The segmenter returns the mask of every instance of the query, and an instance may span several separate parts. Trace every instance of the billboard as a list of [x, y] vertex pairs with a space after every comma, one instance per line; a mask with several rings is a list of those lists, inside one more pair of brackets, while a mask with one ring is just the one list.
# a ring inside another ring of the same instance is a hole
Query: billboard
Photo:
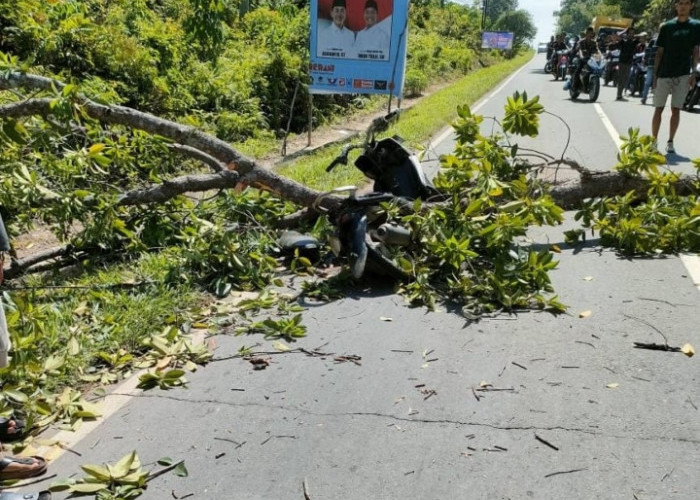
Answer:
[[509, 32], [495, 31], [497, 32], [484, 31], [482, 34], [482, 40], [481, 49], [503, 49], [508, 50], [512, 49], [513, 39], [513, 33]]
[[408, 0], [311, 0], [310, 62], [309, 73], [311, 78], [310, 93], [357, 93], [402, 95], [406, 53]]

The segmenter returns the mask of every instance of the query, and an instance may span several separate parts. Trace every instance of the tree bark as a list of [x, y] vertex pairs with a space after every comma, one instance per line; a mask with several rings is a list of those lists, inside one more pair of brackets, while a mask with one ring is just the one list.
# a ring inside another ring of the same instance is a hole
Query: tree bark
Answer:
[[[170, 139], [175, 143], [172, 147], [209, 165], [216, 173], [200, 175], [189, 175], [166, 181], [161, 185], [155, 185], [125, 193], [119, 198], [118, 203], [124, 205], [159, 203], [184, 193], [220, 189], [229, 189], [242, 184], [269, 191], [285, 199], [309, 208], [321, 193], [292, 180], [278, 175], [269, 168], [242, 154], [227, 143], [193, 128], [122, 106], [99, 104], [81, 95], [78, 100], [89, 116], [104, 123], [135, 128]], [[592, 172], [570, 160], [546, 162], [549, 165], [564, 163], [580, 173], [578, 180], [560, 183], [553, 186], [550, 193], [557, 204], [567, 209], [579, 207], [585, 198], [620, 195], [633, 189], [643, 196], [649, 184], [643, 179], [630, 177], [617, 172]], [[51, 106], [54, 98], [34, 98], [0, 106], [0, 117], [42, 116], [46, 119], [52, 119]], [[21, 87], [38, 90], [62, 89], [64, 84], [41, 76], [10, 72], [0, 76], [0, 90]], [[675, 186], [679, 194], [688, 194], [691, 177], [684, 176]], [[332, 196], [324, 199], [324, 207], [329, 208], [337, 205], [341, 199]]]

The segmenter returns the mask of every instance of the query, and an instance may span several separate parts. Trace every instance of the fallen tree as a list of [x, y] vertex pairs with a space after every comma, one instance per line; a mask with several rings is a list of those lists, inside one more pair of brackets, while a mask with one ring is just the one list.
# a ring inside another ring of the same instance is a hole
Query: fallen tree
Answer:
[[[292, 213], [311, 206], [321, 193], [275, 173], [271, 168], [243, 155], [232, 146], [193, 127], [114, 104], [99, 103], [82, 94], [76, 85], [67, 85], [50, 78], [10, 70], [0, 75], [0, 89], [14, 93], [0, 108], [4, 143], [12, 147], [6, 184], [10, 187], [0, 202], [18, 212], [32, 213], [20, 204], [24, 200], [39, 216], [59, 228], [58, 235], [68, 238], [68, 227], [77, 220], [88, 224], [78, 237], [72, 236], [65, 248], [46, 252], [46, 258], [69, 257], [71, 250], [102, 249], [133, 245], [135, 232], [148, 237], [143, 227], [159, 225], [157, 220], [144, 221], [142, 213], [157, 204], [164, 212], [182, 210], [183, 196], [188, 193], [241, 191], [242, 186], [249, 186], [295, 205], [263, 221], [266, 226], [309, 220]], [[507, 308], [549, 303], [540, 294], [549, 289], [548, 279], [530, 283], [516, 294], [517, 299], [474, 270], [474, 260], [491, 272], [504, 264], [496, 261], [512, 250], [513, 238], [523, 234], [529, 224], [555, 224], [561, 221], [561, 208], [580, 208], [589, 200], [635, 193], [632, 198], [637, 203], [660, 184], [658, 175], [646, 179], [640, 173], [658, 168], [665, 159], [651, 149], [651, 142], [633, 130], [621, 153], [617, 172], [593, 172], [571, 160], [534, 153], [539, 162], [526, 161], [516, 146], [503, 146], [503, 136], [483, 137], [479, 132], [480, 118], [464, 106], [454, 126], [458, 141], [454, 154], [443, 159], [444, 170], [435, 182], [451, 201], [436, 204], [424, 203], [415, 214], [399, 212], [417, 233], [428, 233], [427, 239], [468, 241], [472, 248], [450, 253], [438, 244], [426, 246], [426, 254], [413, 256], [407, 266], [417, 276], [435, 275], [430, 266], [444, 267], [440, 278], [452, 280], [460, 274], [465, 282], [443, 295], [482, 296]], [[508, 134], [535, 135], [542, 107], [536, 99], [517, 94], [508, 103], [502, 129]], [[668, 176], [663, 185], [677, 195], [696, 191], [694, 179]], [[555, 176], [538, 177], [543, 170], [565, 167], [578, 173], [578, 178], [558, 183]], [[432, 282], [410, 296], [414, 300], [428, 302], [441, 285]], [[30, 264], [15, 261], [7, 277], [17, 276], [41, 262], [33, 259]], [[39, 175], [29, 168], [46, 164], [63, 166], [52, 172]], [[192, 172], [193, 164], [179, 165], [178, 154], [195, 161], [204, 172]], [[74, 167], [78, 164], [99, 175], [101, 180], [94, 179]], [[337, 205], [341, 200], [333, 196], [323, 199], [326, 209]], [[172, 165], [164, 170], [154, 166], [163, 157]], [[172, 244], [173, 234], [163, 239], [158, 244]], [[121, 210], [136, 206], [142, 214]], [[408, 288], [423, 287], [417, 278]], [[209, 280], [221, 270], [211, 269]], [[470, 308], [481, 308], [470, 299]], [[523, 260], [523, 255], [512, 258], [516, 262]], [[26, 151], [36, 151], [29, 160]], [[434, 255], [446, 255], [436, 261]]]

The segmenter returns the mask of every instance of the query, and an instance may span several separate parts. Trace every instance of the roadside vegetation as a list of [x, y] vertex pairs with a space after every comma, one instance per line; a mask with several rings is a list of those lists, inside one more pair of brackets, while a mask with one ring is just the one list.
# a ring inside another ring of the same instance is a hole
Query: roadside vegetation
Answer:
[[[233, 2], [219, 1], [210, 12], [210, 2], [71, 0], [0, 1], [0, 65], [5, 75], [27, 72], [67, 83], [28, 91], [9, 85], [0, 95], [2, 114], [0, 165], [0, 209], [22, 257], [14, 256], [3, 287], [3, 300], [15, 349], [10, 367], [0, 370], [0, 414], [26, 416], [30, 429], [54, 424], [71, 430], [100, 413], [97, 400], [105, 387], [147, 367], [141, 386], [167, 388], [186, 385], [186, 372], [209, 360], [210, 352], [190, 340], [190, 332], [261, 332], [268, 338], [292, 340], [305, 334], [297, 305], [272, 293], [244, 303], [234, 320], [229, 306], [216, 301], [234, 291], [261, 290], [277, 282], [276, 233], [268, 223], [296, 211], [297, 206], [258, 190], [208, 192], [203, 196], [180, 196], [155, 205], [119, 205], [120, 193], [159, 183], [174, 176], [203, 172], [204, 166], [163, 137], [123, 126], [105, 127], [85, 114], [82, 96], [151, 113], [214, 136], [256, 157], [279, 149], [280, 137], [382, 106], [385, 101], [361, 96], [316, 96], [312, 124], [306, 123], [305, 60], [308, 43], [308, 6], [295, 3], [241, 10]], [[481, 52], [478, 9], [423, 1], [412, 8], [408, 71], [415, 76], [407, 91], [418, 92], [433, 81], [455, 81], [453, 89], [431, 97], [426, 107], [405, 115], [399, 132], [418, 144], [457, 116], [456, 105], [471, 103], [529, 57], [528, 51], [506, 54]], [[53, 232], [57, 247], [35, 248], [31, 236], [38, 227]], [[50, 115], [23, 114], [22, 106], [50, 98]], [[276, 319], [256, 323], [245, 315], [274, 310]], [[13, 445], [17, 451], [31, 445], [30, 437]], [[299, 164], [322, 164], [324, 160], [306, 159]], [[302, 261], [297, 272], [314, 272]], [[303, 180], [301, 168], [288, 174]]]

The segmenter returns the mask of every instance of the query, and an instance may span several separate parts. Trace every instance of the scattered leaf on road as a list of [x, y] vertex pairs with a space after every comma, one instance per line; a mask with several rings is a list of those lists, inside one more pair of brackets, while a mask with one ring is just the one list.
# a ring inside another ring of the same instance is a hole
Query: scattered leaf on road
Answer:
[[588, 281], [592, 281], [593, 279], [593, 277], [591, 276], [587, 276], [581, 279], [584, 279], [582, 280]]
[[384, 316], [380, 317], [380, 321], [384, 321], [389, 322], [393, 321], [393, 318], [389, 317], [382, 317]]
[[590, 316], [591, 316], [592, 312], [591, 310], [586, 310], [579, 313], [579, 318], [586, 318]]
[[614, 389], [618, 387], [620, 385], [617, 383], [610, 383], [606, 385], [607, 388]]
[[273, 348], [278, 351], [283, 352], [287, 352], [291, 350], [289, 346], [284, 343], [280, 341], [276, 341], [272, 343]]
[[686, 344], [682, 346], [681, 350], [686, 356], [690, 357], [694, 356], [695, 352], [694, 348], [690, 343], [686, 343]]

